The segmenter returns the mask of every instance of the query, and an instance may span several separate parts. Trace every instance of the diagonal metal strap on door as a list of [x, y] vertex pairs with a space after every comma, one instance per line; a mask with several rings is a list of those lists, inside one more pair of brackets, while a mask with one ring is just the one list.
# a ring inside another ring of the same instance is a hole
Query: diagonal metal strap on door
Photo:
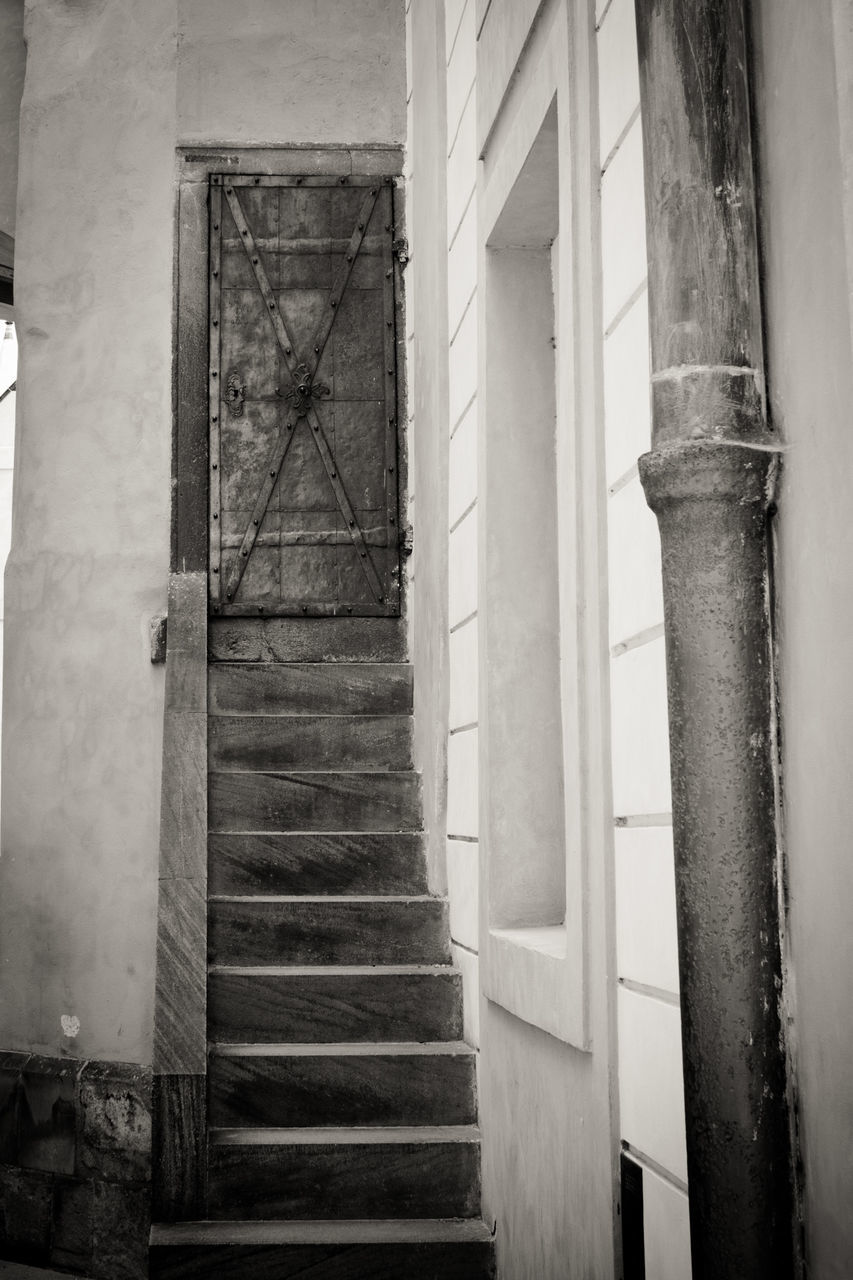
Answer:
[[234, 187], [224, 184], [225, 196], [269, 315], [269, 320], [293, 382], [285, 396], [293, 401], [281, 426], [242, 541], [225, 581], [225, 600], [232, 600], [236, 595], [289, 448], [298, 417], [307, 417], [313, 438], [353, 545], [357, 551], [362, 570], [378, 603], [383, 603], [383, 588], [335, 461], [314, 403], [316, 391], [314, 380], [342, 300], [379, 194], [379, 187], [370, 187], [362, 203], [346, 254], [329, 294], [328, 303], [311, 339], [299, 355], [296, 341], [289, 332], [268, 279], [261, 254]]

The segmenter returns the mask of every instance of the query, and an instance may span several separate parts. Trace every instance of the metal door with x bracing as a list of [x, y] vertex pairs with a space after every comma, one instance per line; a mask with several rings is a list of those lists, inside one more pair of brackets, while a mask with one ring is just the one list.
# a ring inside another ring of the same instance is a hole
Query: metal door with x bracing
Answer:
[[236, 615], [397, 615], [400, 610], [400, 580], [393, 178], [258, 177], [215, 174], [210, 178], [210, 600], [214, 613]]

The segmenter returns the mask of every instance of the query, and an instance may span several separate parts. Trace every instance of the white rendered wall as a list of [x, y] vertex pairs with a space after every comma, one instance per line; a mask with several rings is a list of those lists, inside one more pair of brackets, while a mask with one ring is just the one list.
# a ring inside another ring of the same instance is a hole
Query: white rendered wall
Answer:
[[853, 473], [853, 438], [850, 415], [853, 392], [853, 8], [852, 0], [818, 0], [805, 7], [796, 0], [762, 0], [753, 6], [756, 102], [770, 414], [785, 446], [776, 517], [776, 611], [783, 784], [783, 842], [786, 870], [789, 1043], [797, 1069], [801, 1169], [804, 1185], [806, 1263], [810, 1280], [846, 1280], [853, 1253], [853, 1104], [853, 1030], [849, 982], [853, 962], [853, 862], [850, 853], [853, 824], [853, 766], [851, 644], [853, 629], [853, 526], [850, 519], [849, 478]]
[[[453, 953], [464, 979], [466, 1039], [479, 1046], [480, 1120], [483, 1137], [484, 1214], [497, 1222], [499, 1265], [509, 1280], [561, 1280], [566, 1274], [613, 1280], [615, 1217], [609, 1004], [606, 978], [606, 858], [592, 856], [585, 894], [573, 892], [573, 945], [588, 928], [589, 960], [586, 973], [572, 973], [573, 996], [587, 1002], [588, 1053], [543, 1030], [537, 1019], [546, 1007], [551, 1023], [566, 1021], [559, 1009], [566, 996], [562, 959], [536, 947], [541, 938], [501, 939], [501, 956], [484, 955], [484, 928], [489, 929], [482, 866], [491, 849], [481, 824], [490, 772], [483, 723], [484, 576], [490, 563], [482, 455], [485, 432], [482, 333], [485, 303], [481, 266], [501, 173], [523, 163], [559, 82], [565, 122], [573, 112], [566, 54], [569, 12], [584, 6], [549, 0], [536, 19], [537, 4], [503, 0], [445, 0], [442, 66], [446, 120], [446, 220], [414, 237], [407, 300], [414, 302], [411, 341], [417, 405], [423, 400], [418, 380], [447, 378], [447, 414], [441, 422], [416, 418], [412, 434], [444, 433], [447, 487], [446, 517], [440, 526], [426, 518], [423, 500], [430, 478], [415, 466], [415, 580], [422, 577], [426, 563], [445, 561], [446, 618], [416, 614], [416, 632], [444, 626], [448, 653], [447, 792], [447, 871]], [[431, 51], [416, 39], [432, 0], [410, 0], [410, 59], [415, 87], [410, 107], [410, 134], [417, 142], [426, 104], [418, 98], [422, 62]], [[445, 314], [433, 310], [441, 295], [424, 264], [425, 238], [444, 242]], [[446, 323], [445, 359], [431, 366], [418, 355]], [[429, 176], [415, 147], [410, 158], [415, 208]], [[503, 1000], [484, 995], [486, 975], [499, 961], [503, 972]], [[572, 165], [566, 164], [560, 182], [564, 202], [570, 188]], [[558, 355], [565, 395], [571, 357]], [[541, 62], [546, 68], [547, 92], [531, 67]], [[529, 843], [516, 851], [519, 862], [538, 853]], [[560, 351], [572, 351], [571, 323]], [[560, 689], [555, 689], [553, 714], [560, 716]], [[526, 41], [530, 59], [515, 66]], [[570, 279], [572, 234], [564, 268]], [[488, 136], [497, 120], [500, 136], [491, 143]], [[536, 654], [529, 646], [524, 659], [535, 666]], [[546, 558], [556, 563], [556, 548], [551, 545]], [[570, 474], [565, 492], [581, 479]], [[600, 834], [609, 825], [599, 814]], [[492, 202], [484, 212], [482, 193]]]
[[449, 595], [449, 691], [447, 867], [453, 959], [463, 973], [466, 1038], [479, 1045], [479, 938], [478, 639], [477, 380], [478, 376], [477, 305], [477, 154], [475, 126], [477, 105], [476, 70], [476, 17], [474, 0], [448, 0], [445, 11], [447, 131], [447, 306], [449, 403], [448, 526]]
[[650, 448], [649, 361], [643, 166], [634, 0], [598, 0], [597, 56], [598, 60], [602, 247], [602, 345], [609, 557], [608, 590], [611, 656], [612, 780], [613, 784], [620, 1136], [643, 1169], [646, 1272], [658, 1280], [689, 1280], [690, 1267], [667, 714], [660, 553], [656, 519], [644, 500], [636, 459]]

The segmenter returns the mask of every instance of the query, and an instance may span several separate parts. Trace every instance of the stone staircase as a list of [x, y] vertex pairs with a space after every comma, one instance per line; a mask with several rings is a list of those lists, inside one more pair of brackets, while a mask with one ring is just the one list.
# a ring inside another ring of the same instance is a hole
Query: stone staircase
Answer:
[[[461, 976], [451, 966], [446, 902], [427, 893], [419, 778], [412, 768], [412, 669], [405, 661], [345, 661], [212, 661], [209, 670], [208, 1176], [207, 1221], [155, 1225], [152, 1231], [151, 1276], [156, 1280], [223, 1279], [300, 1280], [483, 1280], [494, 1275], [493, 1240], [480, 1218], [480, 1161], [474, 1052], [462, 1039]], [[375, 658], [377, 646], [351, 645], [344, 655]], [[375, 634], [375, 622], [364, 620], [364, 634]], [[232, 657], [233, 637], [220, 656]]]

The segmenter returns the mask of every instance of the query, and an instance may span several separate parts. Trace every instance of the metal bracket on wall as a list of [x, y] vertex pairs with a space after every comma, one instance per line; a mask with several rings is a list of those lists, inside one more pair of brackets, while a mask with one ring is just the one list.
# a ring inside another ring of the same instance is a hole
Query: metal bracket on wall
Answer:
[[167, 636], [167, 613], [159, 613], [152, 616], [149, 621], [150, 656], [152, 664], [164, 664], [166, 660]]

